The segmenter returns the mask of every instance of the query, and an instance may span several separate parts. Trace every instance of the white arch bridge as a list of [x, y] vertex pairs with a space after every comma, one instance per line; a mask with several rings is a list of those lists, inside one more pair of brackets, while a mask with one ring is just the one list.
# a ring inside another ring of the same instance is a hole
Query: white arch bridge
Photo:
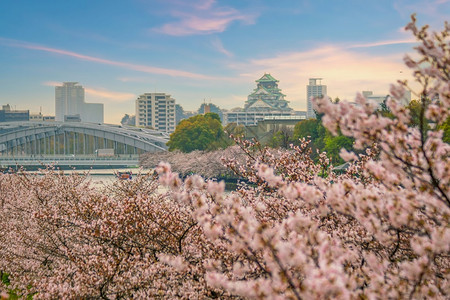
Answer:
[[[126, 126], [102, 124], [70, 122], [7, 122], [0, 124], [0, 166], [23, 165], [40, 165], [54, 162], [58, 164], [75, 166], [80, 165], [136, 165], [140, 154], [147, 152], [167, 151], [166, 144], [169, 138], [169, 134], [153, 130]], [[100, 149], [114, 149], [114, 154], [110, 151], [103, 151]]]

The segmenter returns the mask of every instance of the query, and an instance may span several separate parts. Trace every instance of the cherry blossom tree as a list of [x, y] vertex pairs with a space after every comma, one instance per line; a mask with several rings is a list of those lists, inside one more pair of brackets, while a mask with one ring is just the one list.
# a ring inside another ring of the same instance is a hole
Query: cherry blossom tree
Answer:
[[[291, 298], [295, 299], [350, 298], [434, 298], [445, 299], [449, 297], [450, 204], [449, 197], [450, 164], [449, 157], [450, 146], [442, 141], [442, 130], [435, 130], [449, 119], [450, 93], [450, 50], [449, 39], [450, 27], [447, 22], [442, 32], [428, 33], [427, 27], [417, 28], [414, 15], [406, 28], [411, 30], [420, 43], [416, 48], [420, 57], [415, 60], [406, 55], [405, 62], [414, 72], [414, 76], [421, 89], [413, 91], [421, 101], [419, 127], [409, 127], [411, 113], [399, 103], [409, 83], [401, 81], [391, 87], [391, 98], [386, 102], [394, 118], [385, 117], [375, 110], [375, 106], [359, 94], [356, 100], [357, 106], [344, 102], [334, 104], [327, 99], [316, 99], [317, 110], [325, 114], [323, 121], [329, 131], [355, 138], [355, 149], [366, 149], [366, 156], [341, 150], [341, 158], [352, 163], [347, 173], [339, 176], [332, 173], [325, 156], [317, 166], [302, 158], [302, 147], [293, 149], [290, 153], [276, 157], [264, 148], [257, 156], [249, 150], [247, 163], [243, 165], [230, 161], [229, 166], [255, 183], [225, 197], [219, 183], [199, 182], [195, 189], [207, 189], [212, 201], [189, 196], [189, 187], [183, 194], [183, 201], [198, 204], [197, 218], [207, 237], [217, 243], [222, 242], [229, 251], [241, 254], [241, 259], [236, 261], [231, 273], [221, 268], [221, 259], [216, 260], [217, 267], [207, 272], [206, 279], [209, 284], [240, 296], [251, 298]], [[164, 179], [173, 176], [170, 170], [163, 173]], [[434, 129], [425, 127], [425, 123], [432, 123]], [[245, 149], [252, 149], [254, 145], [249, 144]]]
[[[207, 257], [209, 252], [217, 248], [206, 239], [191, 212], [191, 208], [172, 199], [165, 191], [157, 190], [159, 186], [153, 175], [137, 175], [133, 181], [118, 181], [100, 190], [92, 187], [84, 175], [65, 176], [50, 168], [38, 176], [23, 174], [5, 174], [0, 176], [1, 201], [0, 232], [0, 269], [9, 274], [10, 286], [3, 288], [16, 291], [19, 295], [34, 294], [34, 298], [163, 298], [196, 298], [213, 294], [221, 295], [225, 293], [206, 288], [203, 265], [197, 262]], [[184, 260], [178, 259], [181, 254]], [[182, 261], [190, 261], [189, 265]]]
[[170, 163], [173, 167], [173, 171], [177, 172], [182, 176], [186, 176], [190, 174], [196, 174], [206, 178], [214, 178], [232, 176], [235, 174], [222, 163], [222, 159], [234, 158], [242, 162], [244, 161], [244, 153], [239, 146], [230, 146], [225, 149], [210, 151], [201, 151], [197, 150], [188, 153], [184, 153], [179, 151], [150, 153], [143, 154], [140, 158], [140, 165], [145, 168], [154, 168], [162, 161]]

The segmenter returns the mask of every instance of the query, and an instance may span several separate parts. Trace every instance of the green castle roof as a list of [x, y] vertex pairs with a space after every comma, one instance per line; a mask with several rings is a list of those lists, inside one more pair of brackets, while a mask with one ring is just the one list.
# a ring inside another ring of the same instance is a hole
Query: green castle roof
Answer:
[[[283, 96], [287, 96], [285, 94], [281, 93], [281, 89], [277, 87], [274, 87], [270, 89], [265, 88], [267, 87], [261, 86], [256, 88], [255, 88], [250, 96], [254, 95], [261, 89], [265, 90], [268, 94], [274, 94]], [[272, 79], [271, 81], [273, 81]], [[258, 80], [257, 81], [258, 83]], [[278, 80], [277, 81], [278, 83]]]
[[255, 81], [258, 82], [271, 82], [276, 81], [274, 82], [278, 82], [280, 81], [276, 79], [268, 73], [266, 73], [258, 80]]

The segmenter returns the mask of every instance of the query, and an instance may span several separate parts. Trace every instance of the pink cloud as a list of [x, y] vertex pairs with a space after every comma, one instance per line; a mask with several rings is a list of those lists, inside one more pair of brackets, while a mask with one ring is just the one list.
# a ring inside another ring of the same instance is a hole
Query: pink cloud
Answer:
[[194, 4], [197, 9], [204, 10], [210, 9], [216, 2], [215, 0], [202, 0], [195, 4]]
[[61, 86], [62, 84], [61, 82], [51, 81], [48, 81], [41, 83], [46, 86], [50, 86], [54, 87], [57, 86]]
[[233, 57], [233, 53], [232, 53], [225, 48], [222, 42], [219, 38], [216, 37], [216, 38], [211, 41], [211, 43], [214, 49], [215, 49], [219, 52], [229, 57]]
[[115, 92], [102, 89], [98, 89], [88, 88], [86, 86], [85, 90], [86, 94], [96, 97], [101, 98], [115, 102], [124, 102], [135, 99], [137, 95], [130, 93]]
[[368, 48], [372, 47], [385, 46], [401, 44], [410, 44], [418, 42], [415, 39], [411, 38], [408, 39], [396, 40], [392, 40], [380, 41], [371, 43], [359, 44], [350, 45], [348, 48]]
[[119, 61], [115, 61], [86, 55], [70, 51], [54, 48], [44, 46], [25, 42], [0, 38], [0, 43], [6, 44], [10, 46], [15, 47], [41, 51], [75, 58], [80, 60], [89, 61], [97, 63], [115, 66], [127, 69], [141, 72], [154, 74], [165, 75], [176, 77], [182, 77], [196, 79], [217, 79], [214, 77], [208, 76], [206, 75], [179, 70], [149, 66], [133, 64]]
[[207, 0], [196, 3], [183, 4], [177, 3], [180, 7], [171, 11], [170, 14], [179, 20], [174, 22], [168, 23], [156, 28], [153, 28], [154, 31], [169, 35], [179, 36], [216, 33], [225, 31], [232, 22], [236, 21], [240, 21], [246, 24], [253, 24], [256, 16], [249, 14], [244, 14], [233, 8], [227, 7], [218, 7], [215, 0]]
[[[101, 98], [112, 101], [113, 102], [124, 102], [135, 99], [137, 95], [130, 93], [126, 93], [110, 91], [105, 89], [101, 89], [88, 87], [84, 87], [86, 95], [92, 96], [96, 98]], [[43, 85], [48, 86], [54, 87], [63, 85], [62, 84], [62, 82], [52, 81], [47, 81], [42, 83]]]

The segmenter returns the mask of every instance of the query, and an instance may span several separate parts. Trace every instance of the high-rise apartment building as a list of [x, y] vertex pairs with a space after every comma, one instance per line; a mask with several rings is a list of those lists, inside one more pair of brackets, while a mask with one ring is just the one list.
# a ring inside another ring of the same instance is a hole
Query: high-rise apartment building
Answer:
[[55, 86], [55, 120], [62, 122], [78, 115], [82, 122], [103, 123], [103, 104], [95, 103], [85, 103], [85, 91], [83, 87], [76, 82], [64, 82], [62, 86]]
[[327, 95], [327, 87], [326, 85], [322, 85], [321, 82], [322, 78], [310, 78], [309, 81], [309, 85], [307, 85], [307, 113], [306, 117], [309, 119], [310, 118], [316, 118], [311, 99], [317, 97], [323, 97]]
[[175, 99], [171, 98], [171, 96], [164, 93], [146, 93], [139, 96], [136, 100], [136, 126], [148, 126], [153, 128], [153, 129], [169, 133], [174, 132], [176, 124], [175, 119]]

